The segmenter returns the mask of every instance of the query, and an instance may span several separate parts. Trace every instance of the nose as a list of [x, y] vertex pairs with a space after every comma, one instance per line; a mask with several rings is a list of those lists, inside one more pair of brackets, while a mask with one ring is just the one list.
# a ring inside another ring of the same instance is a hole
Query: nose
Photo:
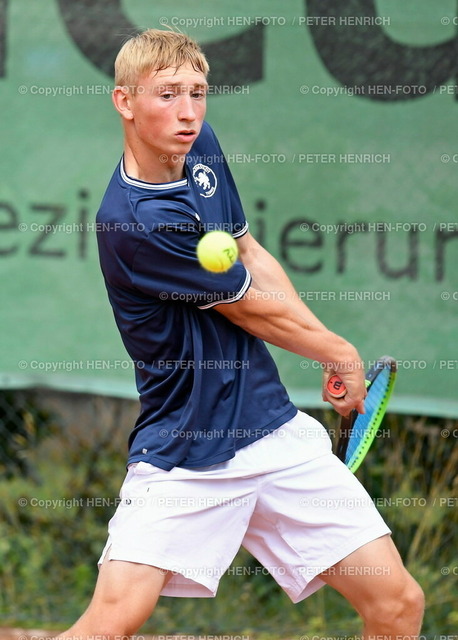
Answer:
[[194, 121], [196, 117], [195, 106], [192, 98], [189, 94], [185, 94], [180, 97], [180, 104], [178, 114], [178, 119], [190, 122]]

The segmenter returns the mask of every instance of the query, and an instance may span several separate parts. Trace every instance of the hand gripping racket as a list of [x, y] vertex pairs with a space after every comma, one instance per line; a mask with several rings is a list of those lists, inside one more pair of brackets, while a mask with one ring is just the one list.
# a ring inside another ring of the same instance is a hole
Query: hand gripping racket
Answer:
[[[366, 373], [367, 396], [365, 400], [365, 414], [360, 414], [354, 409], [348, 417], [341, 417], [339, 433], [336, 449], [336, 454], [354, 474], [359, 467], [367, 453], [374, 439], [386, 411], [396, 378], [397, 367], [396, 360], [389, 356], [382, 356]], [[332, 376], [329, 380], [327, 386], [330, 395], [342, 398], [346, 391], [345, 386], [338, 376]]]

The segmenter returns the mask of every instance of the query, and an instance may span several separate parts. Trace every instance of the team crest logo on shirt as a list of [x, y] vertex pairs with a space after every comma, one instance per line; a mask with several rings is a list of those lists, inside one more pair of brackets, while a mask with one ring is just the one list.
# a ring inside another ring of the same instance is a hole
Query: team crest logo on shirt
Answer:
[[217, 179], [215, 174], [211, 168], [202, 164], [194, 164], [192, 175], [199, 192], [202, 197], [211, 197], [215, 193], [217, 185]]

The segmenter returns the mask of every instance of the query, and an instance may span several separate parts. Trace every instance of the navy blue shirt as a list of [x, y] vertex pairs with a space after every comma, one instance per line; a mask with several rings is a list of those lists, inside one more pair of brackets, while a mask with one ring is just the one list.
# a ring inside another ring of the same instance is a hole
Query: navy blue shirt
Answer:
[[117, 325], [126, 348], [135, 363], [136, 382], [141, 401], [141, 411], [129, 439], [129, 463], [145, 461], [168, 471], [176, 466], [193, 468], [212, 465], [232, 458], [237, 450], [273, 431], [297, 413], [281, 383], [274, 362], [263, 342], [229, 321], [212, 307], [241, 300], [251, 284], [250, 274], [239, 260], [226, 273], [214, 274], [203, 269], [197, 260], [196, 245], [207, 231], [225, 230], [237, 238], [247, 232], [248, 227], [234, 182], [212, 129], [206, 122], [186, 159], [185, 178], [172, 183], [152, 184], [127, 176], [121, 160], [110, 182], [97, 215], [97, 235], [101, 267]]

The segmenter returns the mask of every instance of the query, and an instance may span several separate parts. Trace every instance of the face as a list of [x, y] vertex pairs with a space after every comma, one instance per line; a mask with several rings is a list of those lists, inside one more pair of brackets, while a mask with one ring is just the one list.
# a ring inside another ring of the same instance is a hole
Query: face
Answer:
[[206, 94], [208, 86], [205, 76], [196, 70], [188, 63], [176, 69], [169, 68], [153, 73], [140, 79], [136, 94], [125, 99], [129, 106], [128, 115], [129, 143], [133, 149], [150, 158], [158, 159], [164, 165], [174, 164], [180, 158], [182, 163], [184, 154], [188, 153], [200, 131], [206, 111]]

